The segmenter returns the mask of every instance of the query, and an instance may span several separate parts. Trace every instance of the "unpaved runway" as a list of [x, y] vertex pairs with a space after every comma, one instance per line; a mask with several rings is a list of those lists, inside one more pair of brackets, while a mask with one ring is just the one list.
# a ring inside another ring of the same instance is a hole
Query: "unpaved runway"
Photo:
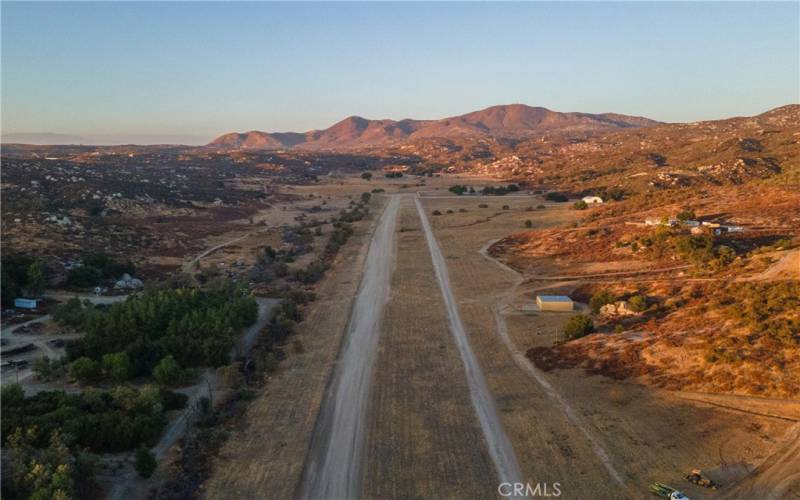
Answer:
[[414, 198], [423, 227], [436, 274], [445, 304], [449, 323], [463, 362], [472, 401], [492, 459], [494, 463], [500, 483], [523, 483], [523, 476], [512, 446], [501, 425], [495, 403], [489, 391], [483, 374], [468, 341], [459, 313], [456, 301], [451, 290], [446, 263], [439, 247], [419, 198]]
[[300, 497], [312, 499], [346, 499], [360, 497], [361, 459], [367, 426], [365, 421], [370, 393], [370, 384], [384, 305], [388, 302], [393, 260], [394, 234], [400, 197], [393, 197], [387, 205], [373, 236], [365, 262], [364, 272], [335, 371], [328, 388], [312, 438], [308, 461], [305, 466], [300, 487]]

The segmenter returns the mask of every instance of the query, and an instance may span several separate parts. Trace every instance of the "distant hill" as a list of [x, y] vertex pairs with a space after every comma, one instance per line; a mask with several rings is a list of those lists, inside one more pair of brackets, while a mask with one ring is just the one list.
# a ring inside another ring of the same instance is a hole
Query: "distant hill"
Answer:
[[282, 133], [270, 133], [258, 131], [225, 134], [213, 140], [208, 146], [230, 149], [271, 149], [296, 147], [318, 149], [333, 149], [383, 146], [417, 139], [430, 138], [485, 137], [519, 139], [539, 136], [550, 133], [590, 133], [612, 131], [620, 129], [652, 126], [661, 123], [646, 118], [609, 113], [601, 114], [575, 113], [565, 113], [519, 104], [495, 106], [458, 116], [436, 120], [372, 120], [356, 116], [349, 117], [324, 130], [316, 130], [303, 133], [290, 132]]
[[0, 142], [7, 144], [13, 143], [22, 144], [45, 145], [70, 145], [89, 144], [90, 142], [83, 137], [65, 134], [51, 133], [11, 133], [0, 136]]

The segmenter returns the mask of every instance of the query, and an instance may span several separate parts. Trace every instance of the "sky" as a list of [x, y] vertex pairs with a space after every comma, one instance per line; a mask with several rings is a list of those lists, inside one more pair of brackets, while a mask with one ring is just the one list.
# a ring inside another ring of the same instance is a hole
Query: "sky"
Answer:
[[671, 2], [625, 3], [255, 3], [251, 2], [99, 3], [1, 2], [2, 23], [1, 101], [3, 133], [59, 133], [108, 142], [165, 142], [202, 143], [230, 130], [301, 131], [327, 127], [347, 116], [432, 119], [460, 114], [498, 104], [521, 103], [562, 111], [613, 112], [643, 116], [664, 121], [691, 121], [757, 114], [781, 105], [800, 102], [800, 2], [768, 3], [675, 3]]

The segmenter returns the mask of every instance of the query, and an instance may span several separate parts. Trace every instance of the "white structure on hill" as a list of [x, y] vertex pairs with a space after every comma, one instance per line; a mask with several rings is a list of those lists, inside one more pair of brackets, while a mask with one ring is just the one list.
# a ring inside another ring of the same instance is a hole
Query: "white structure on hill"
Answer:
[[582, 201], [586, 203], [587, 204], [599, 204], [603, 203], [603, 199], [597, 196], [586, 196], [582, 198]]

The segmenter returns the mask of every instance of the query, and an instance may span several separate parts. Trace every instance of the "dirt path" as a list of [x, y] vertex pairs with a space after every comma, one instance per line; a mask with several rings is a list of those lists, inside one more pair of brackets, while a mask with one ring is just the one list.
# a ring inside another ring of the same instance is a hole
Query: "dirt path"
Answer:
[[345, 336], [344, 344], [332, 379], [328, 388], [312, 439], [310, 454], [304, 470], [300, 493], [301, 498], [337, 499], [356, 498], [360, 495], [361, 459], [365, 437], [367, 407], [370, 394], [370, 385], [383, 308], [388, 299], [393, 257], [395, 227], [400, 197], [392, 197], [384, 211], [372, 239], [365, 263], [364, 273]]
[[768, 458], [734, 487], [725, 493], [724, 499], [733, 500], [747, 498], [757, 498], [767, 500], [775, 500], [800, 497], [800, 425], [796, 425], [779, 450]]
[[[497, 303], [493, 308], [497, 332], [504, 344], [511, 353], [514, 360], [519, 368], [539, 384], [563, 412], [567, 418], [586, 438], [595, 454], [603, 464], [612, 480], [624, 488], [624, 481], [610, 459], [608, 454], [584, 424], [571, 406], [546, 379], [526, 356], [522, 351], [518, 349], [509, 335], [505, 319], [501, 312], [501, 308], [507, 304]], [[507, 293], [507, 297], [513, 297], [516, 293], [516, 289], [524, 280], [521, 274], [488, 254], [488, 249], [493, 241], [480, 249], [479, 253], [485, 258], [507, 272], [514, 273], [514, 286]]]
[[523, 483], [523, 476], [512, 446], [499, 420], [494, 400], [487, 386], [486, 381], [469, 343], [450, 284], [446, 263], [433, 233], [426, 214], [418, 198], [415, 201], [422, 224], [448, 316], [448, 321], [463, 361], [472, 401], [500, 481], [507, 483]]
[[250, 232], [243, 235], [233, 239], [224, 242], [207, 249], [195, 257], [185, 265], [185, 270], [191, 270], [198, 264], [200, 260], [209, 255], [223, 248], [238, 242], [250, 236], [256, 232]]

